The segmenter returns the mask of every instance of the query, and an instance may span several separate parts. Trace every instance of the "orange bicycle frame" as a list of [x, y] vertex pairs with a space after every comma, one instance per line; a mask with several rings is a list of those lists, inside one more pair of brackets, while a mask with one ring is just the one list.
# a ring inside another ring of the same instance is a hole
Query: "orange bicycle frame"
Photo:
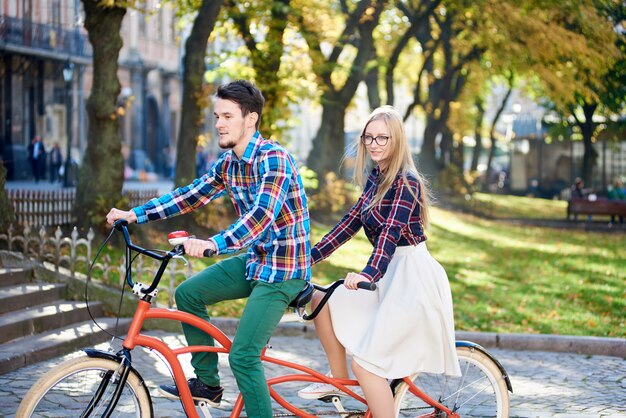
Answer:
[[[125, 349], [131, 350], [138, 346], [146, 347], [157, 351], [164, 357], [170, 366], [174, 377], [186, 415], [192, 418], [199, 418], [181, 365], [178, 356], [189, 353], [202, 352], [229, 353], [232, 342], [221, 330], [210, 323], [194, 315], [173, 309], [157, 308], [152, 308], [149, 302], [140, 300], [123, 345]], [[302, 374], [292, 374], [275, 377], [267, 380], [271, 397], [281, 406], [299, 417], [312, 418], [317, 417], [298, 408], [287, 401], [274, 390], [273, 386], [281, 383], [298, 381], [307, 382], [323, 382], [331, 384], [353, 398], [367, 406], [365, 399], [346, 386], [358, 386], [358, 381], [351, 379], [338, 379], [329, 377], [310, 368], [291, 362], [267, 356], [265, 348], [261, 354], [261, 361], [272, 363], [302, 372]], [[172, 349], [160, 339], [141, 334], [142, 324], [147, 319], [159, 319], [172, 320], [188, 324], [200, 329], [213, 337], [222, 347], [206, 346], [185, 346], [180, 348]], [[429, 397], [415, 386], [409, 378], [404, 378], [411, 392], [435, 408], [445, 412], [450, 418], [458, 418], [458, 415]], [[243, 397], [239, 394], [229, 417], [239, 417], [243, 409]], [[371, 418], [371, 413], [368, 409], [364, 418]], [[434, 416], [431, 413], [422, 417]]]

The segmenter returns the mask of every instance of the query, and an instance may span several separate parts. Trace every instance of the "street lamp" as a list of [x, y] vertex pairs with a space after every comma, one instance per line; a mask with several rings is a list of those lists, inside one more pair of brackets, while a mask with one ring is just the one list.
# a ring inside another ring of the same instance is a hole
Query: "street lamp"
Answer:
[[66, 125], [67, 139], [66, 158], [64, 172], [63, 187], [71, 187], [73, 182], [70, 179], [71, 157], [70, 159], [71, 151], [72, 134], [71, 121], [72, 99], [71, 92], [72, 82], [74, 71], [74, 64], [68, 60], [63, 70], [63, 77], [66, 83]]

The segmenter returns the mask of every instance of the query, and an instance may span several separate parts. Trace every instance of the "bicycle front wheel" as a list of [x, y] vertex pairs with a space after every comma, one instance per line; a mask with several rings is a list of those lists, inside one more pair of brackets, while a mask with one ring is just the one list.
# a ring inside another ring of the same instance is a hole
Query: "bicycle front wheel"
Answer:
[[[433, 399], [438, 401], [463, 418], [509, 418], [509, 395], [505, 379], [499, 367], [484, 353], [471, 347], [457, 347], [457, 353], [462, 374], [460, 377], [454, 377], [424, 373], [417, 376], [414, 380], [415, 385]], [[407, 384], [403, 382], [396, 387], [394, 398], [397, 417], [417, 417], [433, 412], [433, 408], [409, 391]], [[432, 415], [438, 417], [446, 417], [442, 412], [441, 415]]]
[[[119, 385], [119, 363], [108, 359], [84, 357], [79, 357], [60, 364], [42, 376], [26, 394], [19, 407], [16, 416], [21, 418], [36, 417], [54, 418], [67, 417], [100, 417], [108, 406], [113, 394]], [[137, 374], [131, 371], [122, 392], [118, 404], [110, 417], [125, 417], [152, 418], [152, 408], [150, 396], [146, 388]]]

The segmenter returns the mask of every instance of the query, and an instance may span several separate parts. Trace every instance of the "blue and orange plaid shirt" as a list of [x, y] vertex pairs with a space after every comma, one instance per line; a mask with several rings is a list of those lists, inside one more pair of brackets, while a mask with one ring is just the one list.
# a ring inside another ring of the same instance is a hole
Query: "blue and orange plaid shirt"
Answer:
[[133, 209], [137, 216], [138, 223], [167, 218], [192, 211], [205, 205], [215, 198], [227, 193], [234, 204], [239, 217], [230, 227], [210, 238], [216, 245], [218, 254], [232, 253], [248, 246], [247, 279], [274, 283], [295, 278], [309, 281], [311, 275], [310, 262], [310, 229], [308, 207], [303, 184], [294, 159], [283, 147], [276, 143], [263, 138], [256, 131], [240, 160], [231, 149], [224, 153], [207, 173], [188, 186], [182, 187]]
[[311, 250], [312, 265], [328, 257], [338, 248], [350, 239], [363, 227], [366, 235], [374, 248], [366, 266], [360, 273], [371, 281], [377, 281], [384, 275], [397, 247], [401, 246], [416, 245], [427, 239], [424, 233], [423, 223], [420, 213], [420, 206], [410, 190], [419, 198], [420, 188], [419, 183], [415, 177], [408, 174], [406, 183], [399, 173], [392, 186], [376, 206], [368, 208], [369, 204], [377, 193], [380, 176], [380, 171], [377, 166], [369, 176], [362, 195], [346, 215]]

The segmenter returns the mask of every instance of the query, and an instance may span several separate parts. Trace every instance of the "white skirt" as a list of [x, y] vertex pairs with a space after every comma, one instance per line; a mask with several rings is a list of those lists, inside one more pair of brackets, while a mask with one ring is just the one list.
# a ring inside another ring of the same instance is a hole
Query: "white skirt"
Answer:
[[430, 255], [424, 242], [416, 246], [398, 246], [385, 274], [377, 283], [377, 289], [372, 292], [364, 290], [349, 290], [343, 286], [338, 287], [328, 302], [335, 334], [347, 351], [361, 367], [379, 376], [391, 379], [403, 377], [422, 372], [452, 375], [457, 376], [461, 374], [456, 353], [452, 298], [449, 283], [444, 268]]

